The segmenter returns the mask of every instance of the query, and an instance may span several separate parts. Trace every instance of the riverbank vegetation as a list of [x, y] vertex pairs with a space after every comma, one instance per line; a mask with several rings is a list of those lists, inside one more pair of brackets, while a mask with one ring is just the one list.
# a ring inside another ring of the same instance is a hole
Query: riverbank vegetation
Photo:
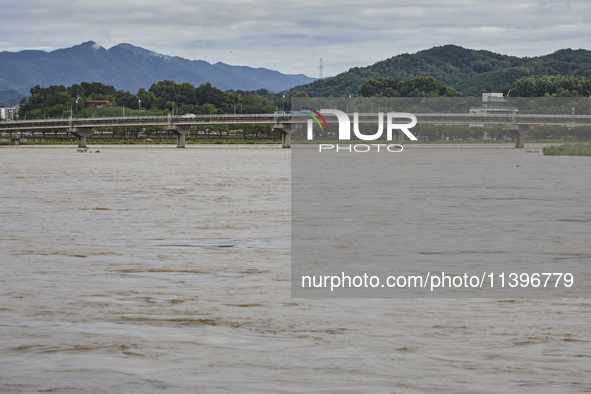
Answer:
[[543, 155], [554, 156], [591, 156], [591, 143], [584, 144], [580, 144], [565, 143], [567, 144], [545, 147], [543, 149]]

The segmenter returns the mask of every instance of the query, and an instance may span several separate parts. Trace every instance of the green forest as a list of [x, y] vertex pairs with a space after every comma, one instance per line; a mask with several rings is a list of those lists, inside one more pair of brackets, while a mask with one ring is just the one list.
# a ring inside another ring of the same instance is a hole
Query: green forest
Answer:
[[[117, 90], [112, 86], [96, 82], [76, 84], [69, 87], [54, 85], [46, 88], [38, 86], [32, 87], [30, 97], [22, 99], [19, 114], [20, 119], [31, 119], [105, 116], [135, 116], [141, 113], [148, 115], [159, 115], [171, 113], [175, 115], [230, 113], [240, 114], [281, 112], [290, 109], [290, 101], [292, 97], [310, 96], [306, 90], [281, 93], [272, 93], [265, 90], [251, 91], [223, 91], [207, 83], [196, 87], [189, 83], [177, 83], [168, 80], [155, 83], [147, 90], [142, 88], [135, 94], [125, 91]], [[349, 96], [374, 97], [460, 97], [460, 93], [431, 77], [420, 76], [401, 81], [392, 77], [371, 79], [364, 82], [355, 93], [349, 93]], [[591, 97], [591, 80], [585, 77], [565, 76], [547, 76], [531, 76], [520, 78], [501, 90], [507, 97]], [[98, 100], [109, 102], [99, 108], [92, 102]]]
[[[155, 83], [147, 90], [142, 88], [135, 94], [117, 90], [112, 86], [96, 82], [76, 84], [69, 87], [55, 85], [46, 88], [38, 86], [32, 88], [29, 97], [22, 100], [19, 115], [20, 119], [66, 118], [70, 116], [77, 117], [112, 116], [134, 116], [139, 114], [158, 115], [172, 113], [176, 115], [199, 114], [233, 113], [238, 114], [281, 112], [290, 108], [290, 101], [292, 97], [308, 96], [305, 91], [294, 92], [284, 95], [280, 93], [273, 94], [263, 89], [256, 91], [223, 91], [207, 83], [196, 87], [189, 83], [177, 83], [168, 80]], [[418, 77], [401, 81], [391, 78], [367, 81], [355, 95], [368, 96], [392, 96], [401, 97], [446, 96], [450, 97], [459, 96], [459, 93], [430, 77]], [[99, 100], [109, 102], [99, 108], [92, 103]]]
[[[136, 116], [141, 113], [148, 115], [160, 115], [170, 113], [177, 115], [192, 114], [237, 113], [270, 113], [282, 107], [281, 99], [265, 90], [250, 92], [236, 91], [222, 91], [208, 83], [195, 87], [189, 83], [176, 83], [172, 81], [160, 81], [152, 85], [148, 90], [141, 88], [135, 94], [125, 91], [117, 90], [112, 86], [96, 82], [76, 84], [69, 87], [55, 85], [46, 88], [38, 86], [32, 88], [29, 97], [22, 100], [19, 115], [23, 119], [57, 118], [66, 117], [121, 116]], [[109, 101], [98, 107], [92, 101]]]

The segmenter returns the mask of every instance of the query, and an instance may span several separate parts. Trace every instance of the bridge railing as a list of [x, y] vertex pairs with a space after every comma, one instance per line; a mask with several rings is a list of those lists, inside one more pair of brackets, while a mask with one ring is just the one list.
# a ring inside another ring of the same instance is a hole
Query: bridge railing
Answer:
[[0, 130], [16, 130], [61, 129], [71, 129], [79, 127], [109, 127], [143, 125], [148, 125], [161, 126], [181, 124], [189, 125], [194, 124], [224, 124], [231, 123], [235, 124], [248, 123], [271, 123], [279, 121], [285, 121], [289, 119], [289, 115], [269, 114], [222, 114], [192, 115], [183, 115], [140, 116], [114, 117], [71, 118], [30, 120], [25, 120], [6, 122], [0, 122]]

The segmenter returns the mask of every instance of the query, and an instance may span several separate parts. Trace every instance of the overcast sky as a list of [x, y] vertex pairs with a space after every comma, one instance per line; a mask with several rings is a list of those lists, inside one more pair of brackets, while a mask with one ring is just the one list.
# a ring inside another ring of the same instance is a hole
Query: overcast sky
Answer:
[[412, 53], [435, 46], [454, 44], [473, 49], [484, 49], [499, 53], [518, 56], [534, 56], [548, 54], [562, 48], [591, 49], [591, 6], [589, 1], [515, 0], [476, 1], [460, 0], [338, 0], [296, 0], [288, 2], [264, 0], [0, 0], [0, 51], [18, 51], [26, 49], [52, 50], [76, 45], [86, 41], [94, 41], [107, 49], [122, 42], [128, 43], [164, 54], [196, 60], [269, 68], [285, 73], [301, 73], [314, 77], [319, 77], [319, 64], [322, 57], [324, 76], [333, 76], [352, 67], [369, 65], [402, 53]]

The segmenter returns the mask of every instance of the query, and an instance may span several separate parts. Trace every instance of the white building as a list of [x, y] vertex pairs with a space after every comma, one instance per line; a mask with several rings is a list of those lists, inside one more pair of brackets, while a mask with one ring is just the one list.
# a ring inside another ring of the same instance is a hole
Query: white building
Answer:
[[16, 116], [17, 118], [19, 106], [11, 107], [5, 107], [1, 105], [0, 106], [0, 120], [6, 120], [10, 121], [15, 119]]

